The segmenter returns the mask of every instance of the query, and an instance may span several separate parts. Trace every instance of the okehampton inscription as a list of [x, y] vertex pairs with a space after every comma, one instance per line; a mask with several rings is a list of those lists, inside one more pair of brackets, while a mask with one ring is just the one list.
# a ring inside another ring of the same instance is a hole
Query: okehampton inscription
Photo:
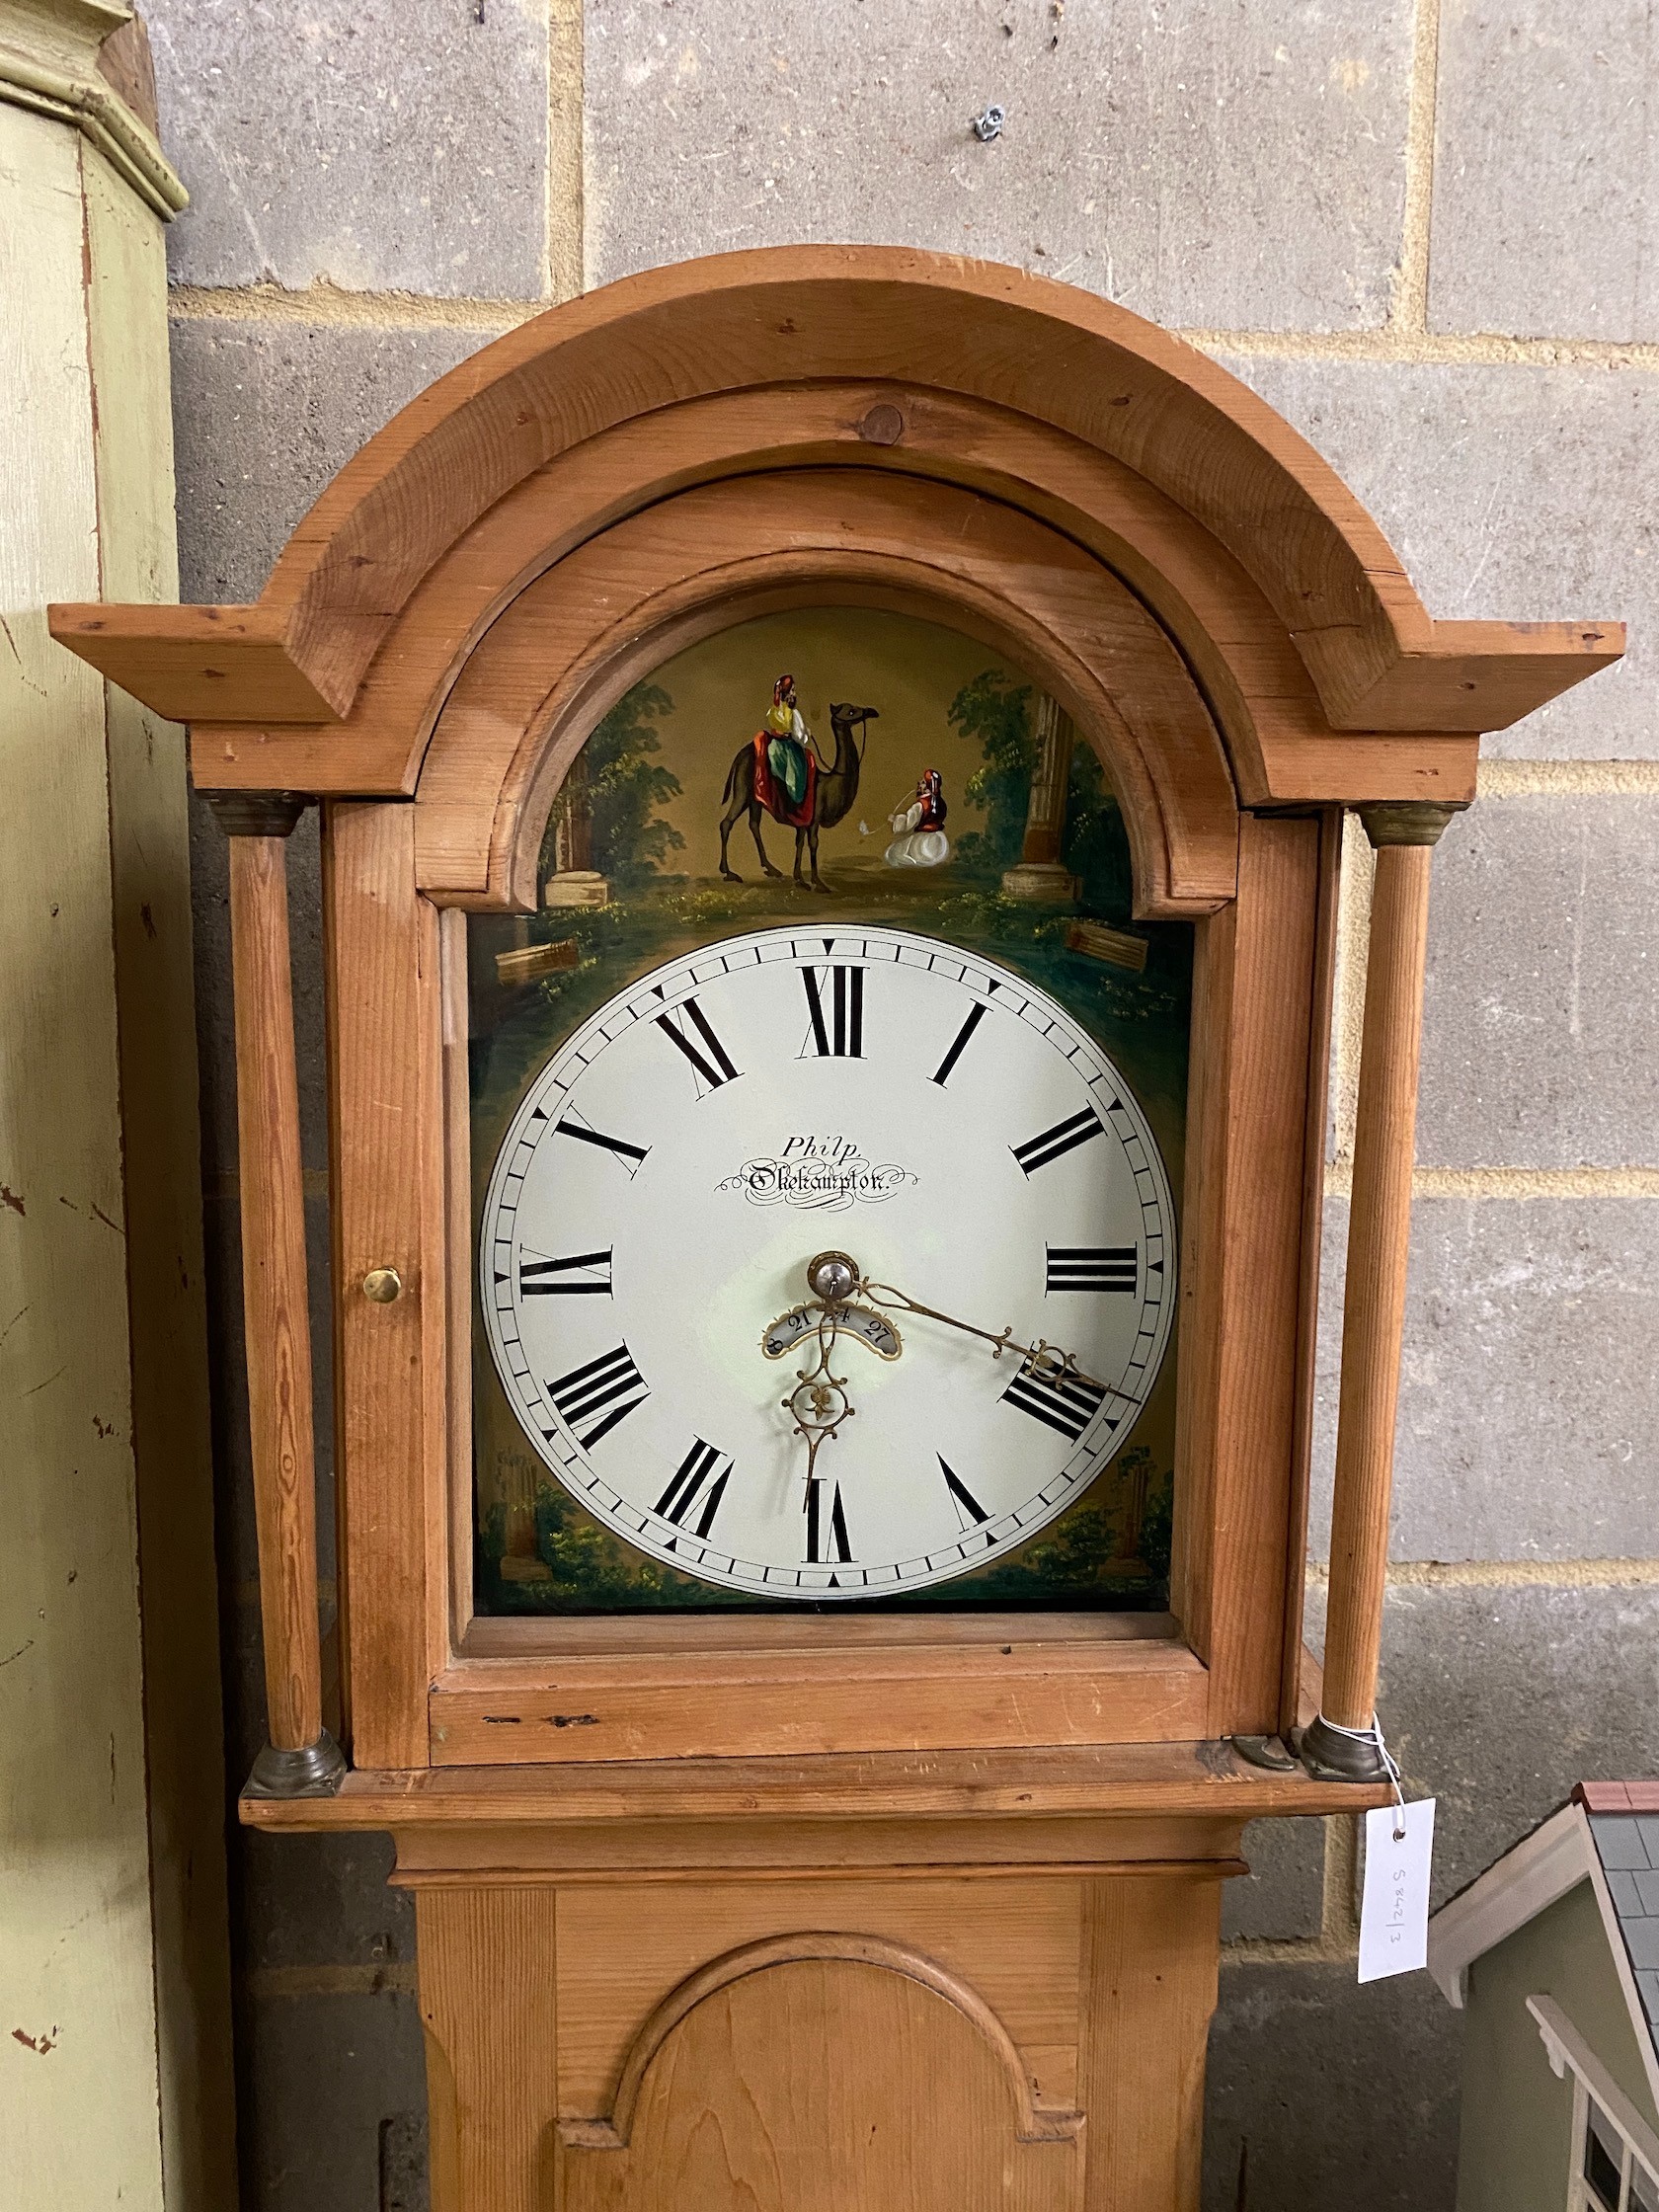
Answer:
[[914, 1172], [896, 1162], [872, 1163], [854, 1140], [841, 1136], [792, 1135], [776, 1154], [750, 1159], [717, 1186], [718, 1191], [738, 1191], [752, 1205], [766, 1207], [780, 1205], [813, 1211], [844, 1211], [857, 1204], [881, 1203], [919, 1179]]

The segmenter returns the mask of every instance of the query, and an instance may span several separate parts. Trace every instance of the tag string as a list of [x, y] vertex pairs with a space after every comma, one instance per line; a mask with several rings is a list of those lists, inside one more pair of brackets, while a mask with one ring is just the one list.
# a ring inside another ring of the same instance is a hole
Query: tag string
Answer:
[[1322, 1725], [1335, 1733], [1352, 1741], [1374, 1743], [1386, 1772], [1396, 1810], [1392, 1835], [1395, 1842], [1403, 1841], [1405, 1835], [1404, 1820], [1405, 1803], [1402, 1790], [1400, 1770], [1385, 1742], [1380, 1716], [1374, 1712], [1374, 1719], [1370, 1728], [1356, 1729], [1347, 1727], [1322, 1715]]

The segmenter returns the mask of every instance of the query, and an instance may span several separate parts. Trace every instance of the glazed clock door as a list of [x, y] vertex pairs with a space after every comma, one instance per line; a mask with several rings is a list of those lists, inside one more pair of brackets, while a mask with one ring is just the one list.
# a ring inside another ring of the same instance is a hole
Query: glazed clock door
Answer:
[[[476, 1252], [476, 1604], [507, 1615], [669, 1607], [1160, 1606], [1168, 1558], [1177, 1233], [1190, 948], [1184, 925], [1132, 925], [1127, 841], [1098, 763], [1037, 687], [967, 639], [895, 617], [841, 611], [750, 622], [679, 657], [600, 722], [553, 812], [543, 909], [531, 924], [469, 919]], [[757, 697], [756, 728], [725, 746], [748, 685]], [[819, 698], [821, 669], [861, 703]]]

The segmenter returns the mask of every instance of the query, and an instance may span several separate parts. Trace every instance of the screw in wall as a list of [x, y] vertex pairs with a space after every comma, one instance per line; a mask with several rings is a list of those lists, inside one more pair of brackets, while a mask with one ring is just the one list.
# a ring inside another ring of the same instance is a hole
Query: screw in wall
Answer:
[[1006, 120], [1005, 110], [1000, 105], [990, 105], [971, 120], [970, 127], [973, 135], [980, 143], [989, 143], [1001, 135]]

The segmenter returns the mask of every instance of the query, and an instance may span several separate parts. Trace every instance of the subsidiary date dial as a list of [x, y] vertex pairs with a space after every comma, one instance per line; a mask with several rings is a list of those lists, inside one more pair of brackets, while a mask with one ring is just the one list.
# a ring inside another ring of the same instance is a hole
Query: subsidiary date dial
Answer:
[[[897, 1595], [945, 1581], [1016, 1547], [1076, 1499], [1121, 1448], [1154, 1385], [1173, 1320], [1175, 1224], [1168, 1180], [1146, 1117], [1106, 1054], [1045, 993], [995, 963], [903, 930], [775, 928], [720, 942], [669, 964], [626, 988], [562, 1046], [528, 1087], [500, 1149], [484, 1204], [480, 1245], [481, 1305], [497, 1373], [527, 1439], [560, 1482], [626, 1540], [684, 1572], [760, 1597], [825, 1601]], [[845, 1247], [865, 1284], [904, 1287], [905, 1310], [849, 1306], [830, 1361], [851, 1409], [808, 1461], [790, 1404], [818, 1355], [807, 1268], [829, 1246]], [[1053, 1343], [1063, 1360], [1026, 1356]]]

